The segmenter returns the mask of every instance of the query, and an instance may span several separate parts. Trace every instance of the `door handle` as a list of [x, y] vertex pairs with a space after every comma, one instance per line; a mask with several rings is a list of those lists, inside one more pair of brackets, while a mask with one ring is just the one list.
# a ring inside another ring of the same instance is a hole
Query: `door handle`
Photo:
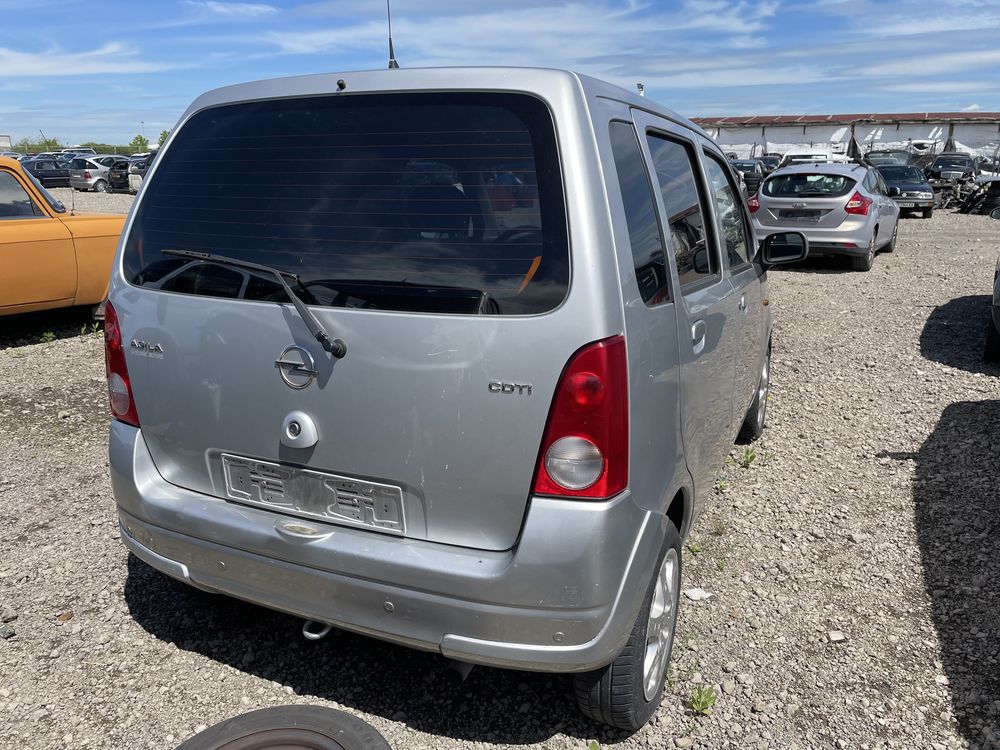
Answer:
[[738, 304], [738, 309], [742, 312], [746, 312], [747, 306], [745, 294], [740, 297]]
[[698, 354], [703, 350], [705, 344], [706, 326], [704, 320], [697, 320], [692, 324], [691, 329], [692, 346], [695, 353]]

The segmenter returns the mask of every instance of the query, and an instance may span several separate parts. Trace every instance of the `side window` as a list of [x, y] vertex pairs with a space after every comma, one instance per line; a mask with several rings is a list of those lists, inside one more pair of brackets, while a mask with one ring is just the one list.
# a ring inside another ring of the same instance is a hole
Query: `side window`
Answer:
[[733, 184], [728, 171], [717, 157], [706, 151], [706, 169], [713, 191], [720, 234], [724, 241], [729, 264], [733, 268], [750, 262], [751, 256], [747, 230], [738, 190]]
[[868, 171], [863, 181], [863, 185], [869, 192], [876, 193], [878, 192], [876, 180], [875, 173], [874, 171]]
[[682, 289], [708, 280], [717, 275], [719, 271], [712, 235], [706, 231], [704, 211], [702, 205], [704, 199], [695, 172], [695, 154], [690, 146], [655, 134], [649, 133], [647, 139], [667, 215], [668, 226], [680, 283]]
[[661, 231], [658, 220], [652, 185], [641, 153], [637, 135], [633, 126], [627, 122], [615, 121], [610, 124], [610, 136], [617, 174], [622, 197], [637, 281], [642, 299], [648, 306], [670, 301], [668, 269]]
[[0, 171], [0, 220], [13, 219], [33, 218], [41, 214], [35, 207], [28, 194], [16, 179], [8, 172]]

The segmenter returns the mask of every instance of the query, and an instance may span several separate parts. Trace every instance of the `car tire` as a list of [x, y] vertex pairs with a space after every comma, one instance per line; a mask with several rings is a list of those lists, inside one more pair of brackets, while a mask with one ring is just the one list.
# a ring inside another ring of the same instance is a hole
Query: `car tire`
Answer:
[[856, 271], [860, 271], [865, 272], [870, 271], [873, 265], [875, 253], [875, 232], [873, 232], [866, 254], [863, 256], [851, 256], [851, 268]]
[[933, 208], [927, 208], [922, 210], [922, 219], [928, 219], [932, 218], [933, 214]]
[[319, 706], [291, 705], [261, 709], [237, 716], [212, 726], [179, 745], [175, 750], [218, 750], [237, 747], [243, 750], [266, 750], [270, 748], [284, 748], [299, 747], [320, 750], [391, 750], [390, 745], [375, 728], [346, 712]]
[[94, 191], [100, 193], [104, 193], [108, 192], [108, 183], [104, 180], [99, 180], [94, 184], [93, 189]]
[[760, 438], [763, 433], [766, 422], [766, 412], [769, 394], [771, 349], [769, 345], [763, 364], [757, 389], [746, 414], [737, 437], [737, 443], [750, 443]]
[[615, 660], [603, 668], [575, 676], [575, 693], [580, 710], [594, 721], [634, 733], [649, 721], [661, 701], [676, 627], [681, 579], [681, 541], [679, 532], [672, 522], [667, 522], [663, 548], [657, 560], [656, 572], [649, 584], [644, 601], [625, 646]]
[[984, 350], [984, 359], [989, 362], [1000, 362], [1000, 332], [998, 332], [991, 315], [988, 325]]
[[894, 227], [892, 235], [889, 242], [883, 249], [885, 253], [890, 253], [894, 252], [896, 244], [897, 239], [898, 227], [898, 219]]

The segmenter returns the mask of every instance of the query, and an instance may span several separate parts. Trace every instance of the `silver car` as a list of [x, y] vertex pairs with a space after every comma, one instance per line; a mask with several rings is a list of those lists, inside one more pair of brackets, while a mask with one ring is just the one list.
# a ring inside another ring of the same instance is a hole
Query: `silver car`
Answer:
[[96, 156], [80, 156], [73, 158], [70, 164], [70, 187], [79, 190], [91, 190], [102, 193], [109, 191], [109, 179], [108, 174], [115, 161], [120, 161], [123, 157], [111, 155], [98, 155]]
[[110, 464], [123, 541], [136, 557], [177, 580], [300, 616], [307, 636], [321, 637], [332, 625], [440, 654], [458, 663], [573, 673], [582, 710], [598, 721], [633, 730], [648, 721], [661, 698], [678, 609], [682, 545], [738, 432], [749, 440], [761, 434], [766, 416], [771, 328], [765, 273], [770, 263], [800, 260], [808, 250], [800, 232], [767, 238], [759, 255], [737, 182], [721, 150], [697, 126], [646, 99], [588, 77], [554, 70], [451, 68], [307, 76], [233, 86], [204, 94], [187, 111], [152, 165], [123, 234], [105, 315], [111, 409]]
[[781, 168], [767, 177], [756, 194], [748, 199], [758, 239], [762, 240], [770, 234], [782, 230], [800, 230], [809, 240], [810, 253], [814, 255], [847, 255], [854, 270], [865, 271], [871, 270], [876, 251], [892, 252], [895, 247], [900, 209], [893, 197], [899, 194], [896, 188], [888, 189], [875, 167], [858, 164], [810, 164]]

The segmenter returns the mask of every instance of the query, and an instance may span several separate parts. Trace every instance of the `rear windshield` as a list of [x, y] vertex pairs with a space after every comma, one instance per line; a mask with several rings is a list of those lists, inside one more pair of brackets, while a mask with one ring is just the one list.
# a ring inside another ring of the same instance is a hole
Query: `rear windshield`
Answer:
[[926, 178], [920, 170], [912, 166], [884, 166], [878, 167], [878, 171], [886, 182], [915, 182], [924, 183]]
[[955, 157], [938, 157], [934, 162], [933, 166], [936, 168], [950, 168], [948, 167], [967, 169], [971, 169], [973, 166], [972, 158], [957, 156]]
[[857, 182], [851, 178], [840, 174], [808, 173], [782, 174], [779, 173], [765, 182], [762, 190], [765, 195], [775, 197], [834, 197], [846, 194]]
[[742, 172], [754, 172], [756, 169], [756, 163], [751, 161], [733, 161], [731, 163], [733, 167]]
[[271, 266], [300, 275], [296, 290], [308, 304], [371, 309], [480, 314], [537, 314], [558, 307], [568, 289], [569, 265], [564, 201], [553, 123], [544, 103], [524, 94], [477, 93], [423, 93], [316, 97], [230, 105], [197, 113], [177, 134], [146, 186], [124, 249], [124, 273], [132, 284], [175, 292], [257, 300], [286, 301], [272, 276], [164, 254], [167, 249], [207, 252]]

